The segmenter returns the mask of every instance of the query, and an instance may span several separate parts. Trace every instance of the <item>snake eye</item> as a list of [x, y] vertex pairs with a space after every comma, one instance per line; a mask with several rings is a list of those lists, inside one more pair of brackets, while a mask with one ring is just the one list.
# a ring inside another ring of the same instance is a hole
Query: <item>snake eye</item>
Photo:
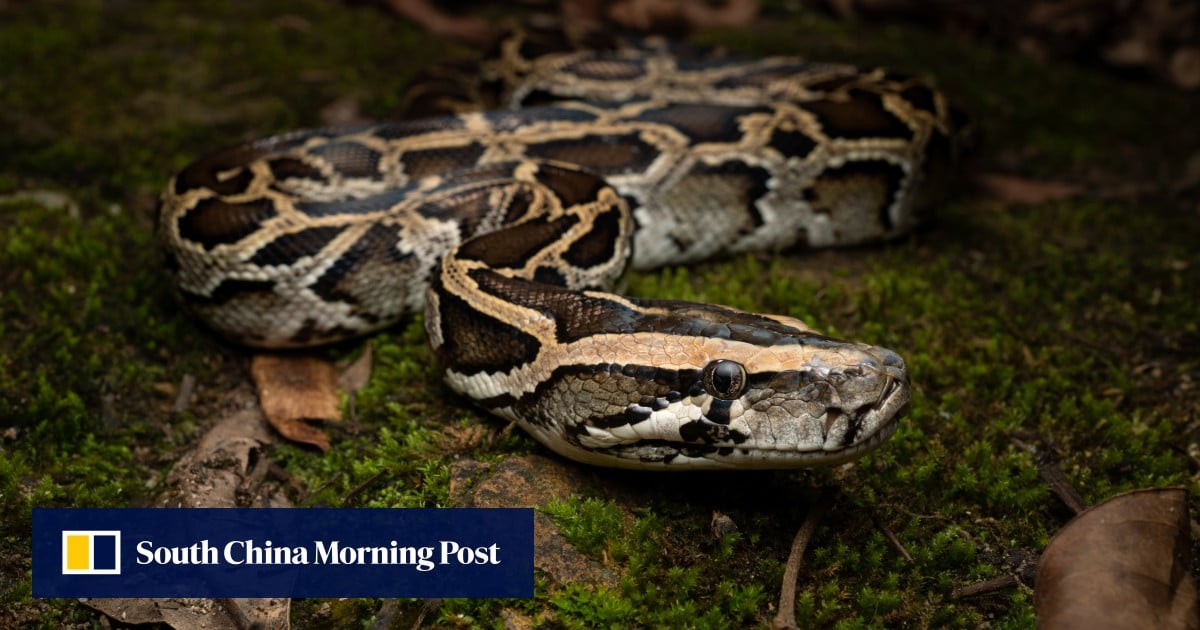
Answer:
[[729, 400], [737, 398], [744, 390], [748, 379], [744, 367], [738, 362], [727, 360], [715, 360], [706, 365], [703, 372], [703, 384], [707, 392], [718, 399]]

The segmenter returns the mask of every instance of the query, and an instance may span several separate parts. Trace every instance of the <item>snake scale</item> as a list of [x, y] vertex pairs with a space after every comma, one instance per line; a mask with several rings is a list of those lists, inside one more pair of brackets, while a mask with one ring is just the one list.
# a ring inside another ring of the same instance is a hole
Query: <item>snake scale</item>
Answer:
[[717, 305], [625, 297], [608, 292], [627, 266], [644, 269], [751, 251], [857, 244], [897, 236], [915, 224], [915, 210], [932, 197], [954, 156], [960, 122], [942, 94], [921, 82], [848, 66], [785, 58], [684, 58], [662, 45], [529, 56], [518, 38], [484, 68], [486, 76], [505, 85], [515, 107], [393, 123], [300, 131], [242, 144], [204, 157], [173, 177], [161, 199], [158, 231], [183, 300], [207, 325], [235, 342], [269, 349], [320, 345], [377, 330], [422, 310], [430, 344], [450, 387], [485, 409], [520, 426], [554, 451], [582, 462], [616, 467], [679, 470], [702, 468], [784, 468], [834, 464], [860, 457], [891, 435], [911, 393], [904, 360], [888, 349], [829, 338], [791, 317], [753, 314]]

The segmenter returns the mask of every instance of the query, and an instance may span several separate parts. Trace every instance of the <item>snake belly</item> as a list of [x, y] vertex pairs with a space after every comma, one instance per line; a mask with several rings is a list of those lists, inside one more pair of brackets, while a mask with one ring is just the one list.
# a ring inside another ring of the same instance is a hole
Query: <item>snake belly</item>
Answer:
[[791, 317], [753, 314], [717, 305], [625, 297], [609, 292], [626, 267], [650, 268], [751, 251], [861, 243], [900, 235], [915, 223], [914, 213], [952, 155], [956, 122], [942, 95], [921, 83], [856, 69], [787, 58], [684, 63], [663, 52], [582, 53], [524, 61], [513, 48], [504, 77], [516, 99], [548, 93], [578, 99], [514, 109], [345, 128], [304, 130], [239, 145], [202, 158], [173, 177], [162, 197], [158, 230], [183, 301], [211, 327], [235, 342], [268, 349], [319, 345], [378, 330], [423, 309], [428, 337], [449, 386], [489, 411], [517, 423], [550, 449], [575, 460], [606, 466], [671, 470], [706, 468], [785, 468], [835, 464], [860, 457], [890, 436], [911, 394], [905, 362], [888, 349], [826, 337]]

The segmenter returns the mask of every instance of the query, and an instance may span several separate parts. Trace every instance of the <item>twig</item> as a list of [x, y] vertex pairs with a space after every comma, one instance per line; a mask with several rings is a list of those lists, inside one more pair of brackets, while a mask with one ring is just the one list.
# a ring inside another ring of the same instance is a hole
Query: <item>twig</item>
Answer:
[[1016, 557], [1020, 560], [1004, 575], [977, 583], [954, 589], [951, 594], [951, 599], [960, 599], [984, 595], [1022, 585], [1032, 589], [1036, 579], [1037, 566], [1040, 558], [1036, 553], [1021, 553], [1019, 549]]
[[872, 517], [876, 527], [889, 541], [905, 559], [910, 564], [915, 564], [915, 560], [894, 533], [890, 529], [890, 528], [877, 517]]
[[396, 618], [399, 613], [399, 605], [396, 599], [386, 599], [375, 616], [369, 630], [386, 630], [392, 627]]
[[1022, 583], [1015, 575], [1003, 575], [989, 580], [954, 589], [951, 593], [951, 599], [959, 599], [978, 596], [1014, 587]]
[[378, 472], [367, 479], [351, 490], [343, 497], [342, 502], [343, 505], [347, 505], [352, 499], [385, 475], [389, 472], [387, 469], [383, 469]]
[[239, 605], [238, 599], [230, 598], [219, 598], [218, 600], [232, 619], [236, 627], [240, 630], [261, 630], [265, 625], [259, 620], [251, 619]]
[[339, 480], [342, 475], [342, 471], [338, 471], [334, 475], [311, 492], [301, 501], [301, 505], [305, 507], [309, 507], [311, 503], [320, 493]]
[[794, 538], [785, 569], [780, 598], [779, 610], [772, 623], [773, 630], [789, 630], [797, 628], [794, 608], [796, 596], [796, 584], [804, 552], [808, 543], [825, 512], [830, 499], [827, 493], [822, 493], [808, 514]]
[[413, 630], [418, 630], [421, 628], [428, 613], [433, 612], [439, 609], [442, 603], [441, 598], [433, 598], [425, 600], [411, 629]]
[[1026, 451], [1037, 463], [1039, 475], [1055, 495], [1071, 510], [1077, 515], [1088, 509], [1087, 503], [1074, 487], [1068, 478], [1057, 467], [1048, 455], [1038, 453], [1038, 449], [1034, 446], [1015, 436], [1011, 436], [1010, 441], [1019, 448]]
[[174, 402], [171, 409], [173, 414], [177, 414], [187, 409], [196, 386], [196, 378], [191, 374], [185, 374], [181, 379], [180, 385]]
[[263, 481], [266, 477], [270, 468], [270, 461], [264, 457], [256, 457], [254, 462], [251, 468], [243, 478], [239, 485], [238, 492], [247, 497], [255, 495], [257, 490], [261, 488]]
[[1077, 515], [1088, 509], [1088, 505], [1072, 484], [1053, 462], [1048, 461], [1038, 462], [1038, 471], [1043, 480], [1054, 494], [1070, 509]]

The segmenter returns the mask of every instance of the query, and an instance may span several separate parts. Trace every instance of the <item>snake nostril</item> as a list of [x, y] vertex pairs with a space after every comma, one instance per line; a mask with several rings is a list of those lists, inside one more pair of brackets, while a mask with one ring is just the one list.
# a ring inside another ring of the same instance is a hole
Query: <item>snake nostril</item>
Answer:
[[905, 362], [898, 354], [886, 349], [881, 349], [879, 357], [884, 366], [888, 367], [901, 368], [905, 368]]

